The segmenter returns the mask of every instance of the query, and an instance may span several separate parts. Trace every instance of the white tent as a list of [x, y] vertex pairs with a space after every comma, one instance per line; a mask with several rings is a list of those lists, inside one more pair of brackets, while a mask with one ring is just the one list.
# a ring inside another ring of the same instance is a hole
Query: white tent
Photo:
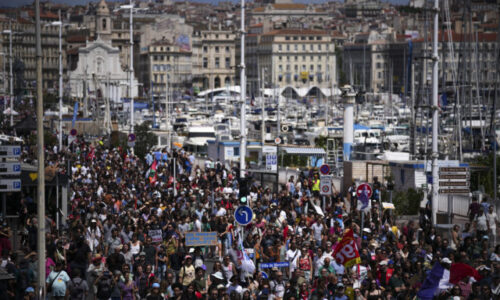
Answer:
[[7, 109], [3, 111], [4, 116], [5, 115], [9, 115], [10, 116], [11, 114], [15, 116], [19, 115], [19, 113], [13, 110], [12, 111], [12, 113], [10, 108], [7, 108]]

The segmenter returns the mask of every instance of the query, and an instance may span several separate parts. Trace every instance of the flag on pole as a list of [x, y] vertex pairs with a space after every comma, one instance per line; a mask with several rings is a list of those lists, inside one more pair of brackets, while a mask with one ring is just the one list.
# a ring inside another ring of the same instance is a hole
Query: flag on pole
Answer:
[[149, 180], [149, 182], [153, 184], [154, 183], [157, 181], [157, 171], [156, 173], [157, 167], [157, 162], [155, 159], [153, 163], [151, 166], [148, 171], [147, 176]]
[[361, 262], [360, 256], [354, 239], [353, 230], [347, 229], [344, 233], [343, 237], [340, 243], [335, 247], [334, 251], [333, 256], [339, 264], [341, 264], [346, 267], [350, 267]]
[[253, 274], [255, 270], [255, 266], [254, 263], [249, 257], [246, 252], [242, 242], [243, 239], [242, 234], [243, 236], [242, 232], [240, 235], [239, 242], [239, 246], [242, 254], [241, 265], [241, 270], [242, 270], [248, 274]]

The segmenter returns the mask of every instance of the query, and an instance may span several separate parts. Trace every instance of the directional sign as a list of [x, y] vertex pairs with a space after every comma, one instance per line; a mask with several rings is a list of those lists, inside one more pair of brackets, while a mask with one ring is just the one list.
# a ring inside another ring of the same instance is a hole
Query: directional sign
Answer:
[[330, 175], [322, 175], [320, 178], [320, 193], [321, 195], [328, 196], [332, 194], [331, 188], [332, 184], [332, 176]]
[[439, 167], [439, 193], [444, 194], [467, 194], [470, 192], [469, 187], [469, 180], [470, 180], [468, 167], [444, 167]]
[[330, 173], [330, 169], [329, 165], [325, 164], [323, 164], [319, 169], [320, 173], [323, 175], [328, 175]]
[[447, 189], [439, 189], [439, 193], [442, 194], [469, 194], [470, 192], [471, 191], [467, 188], [451, 188]]
[[133, 142], [137, 139], [136, 138], [135, 134], [131, 133], [128, 135], [128, 142]]
[[0, 175], [20, 175], [21, 173], [21, 163], [17, 162], [7, 162], [5, 163], [0, 163]]
[[17, 157], [19, 157], [21, 154], [21, 147], [19, 146], [0, 146], [0, 158]]
[[76, 136], [77, 134], [77, 130], [75, 129], [71, 129], [70, 134], [72, 136]]
[[253, 216], [253, 212], [251, 208], [247, 206], [240, 206], [235, 210], [234, 215], [235, 219], [237, 223], [244, 226], [248, 224], [252, 221]]
[[19, 179], [0, 179], [0, 192], [17, 192], [21, 191], [21, 180]]

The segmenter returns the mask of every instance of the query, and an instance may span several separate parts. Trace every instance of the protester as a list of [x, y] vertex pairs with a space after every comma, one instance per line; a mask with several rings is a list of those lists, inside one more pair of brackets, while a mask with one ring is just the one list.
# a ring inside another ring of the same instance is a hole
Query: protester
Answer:
[[[320, 176], [314, 169], [289, 176], [284, 184], [273, 192], [268, 181], [261, 184], [248, 173], [243, 181], [238, 166], [229, 166], [221, 162], [197, 161], [192, 154], [181, 149], [154, 151], [138, 158], [125, 148], [109, 148], [98, 142], [90, 143], [80, 136], [70, 149], [55, 152], [50, 148], [46, 149], [48, 160], [62, 172], [68, 166], [70, 181], [68, 216], [58, 229], [52, 215], [48, 214], [47, 255], [55, 265], [48, 264], [47, 288], [51, 286], [50, 296], [56, 299], [117, 299], [130, 300], [153, 299], [202, 300], [327, 300], [430, 299], [435, 295], [441, 299], [498, 299], [500, 292], [500, 249], [496, 239], [499, 220], [491, 203], [473, 201], [469, 208], [468, 221], [465, 225], [456, 224], [449, 234], [432, 227], [429, 221], [429, 206], [423, 209], [420, 220], [402, 221], [395, 214], [381, 209], [385, 188], [382, 182], [376, 182], [377, 195], [371, 198], [362, 223], [354, 182], [344, 194], [333, 188], [334, 194], [320, 202]], [[12, 269], [17, 281], [6, 289], [6, 293], [18, 299], [34, 299], [33, 288], [36, 281], [36, 255], [30, 255], [21, 260], [17, 259], [8, 242], [9, 230], [0, 230], [0, 246], [2, 250], [2, 266]], [[23, 201], [25, 242], [23, 251], [36, 250], [36, 233], [39, 222], [29, 204], [33, 201], [24, 196]], [[191, 246], [185, 236], [190, 232], [215, 232], [214, 245]], [[247, 226], [238, 226], [234, 219], [235, 209], [241, 205], [251, 206], [255, 216]], [[435, 282], [428, 282], [429, 272], [435, 268], [452, 275], [446, 285], [435, 286]]]

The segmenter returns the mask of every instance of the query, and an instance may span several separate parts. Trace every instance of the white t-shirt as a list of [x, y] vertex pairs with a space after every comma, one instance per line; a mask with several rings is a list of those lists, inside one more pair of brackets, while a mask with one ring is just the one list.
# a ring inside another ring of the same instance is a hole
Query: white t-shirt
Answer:
[[297, 267], [297, 263], [298, 261], [301, 256], [301, 251], [298, 249], [293, 250], [289, 249], [286, 253], [286, 259], [290, 264], [290, 272], [293, 272]]
[[321, 234], [323, 229], [323, 225], [322, 224], [314, 223], [311, 228], [312, 228], [314, 235], [314, 237], [316, 241], [320, 241], [321, 239]]
[[[496, 212], [493, 211], [492, 213], [488, 213], [487, 216], [488, 222], [489, 220], [490, 229], [492, 229], [492, 231], [496, 230], [496, 224], [499, 220], [497, 215]], [[494, 232], [495, 234], [497, 233], [495, 232]]]
[[222, 207], [220, 207], [218, 211], [217, 210], [216, 215], [218, 217], [227, 215], [226, 214], [226, 209]]
[[487, 215], [482, 214], [482, 215], [477, 217], [477, 229], [481, 231], [485, 231], [488, 230], [487, 221], [488, 220], [486, 216]]

